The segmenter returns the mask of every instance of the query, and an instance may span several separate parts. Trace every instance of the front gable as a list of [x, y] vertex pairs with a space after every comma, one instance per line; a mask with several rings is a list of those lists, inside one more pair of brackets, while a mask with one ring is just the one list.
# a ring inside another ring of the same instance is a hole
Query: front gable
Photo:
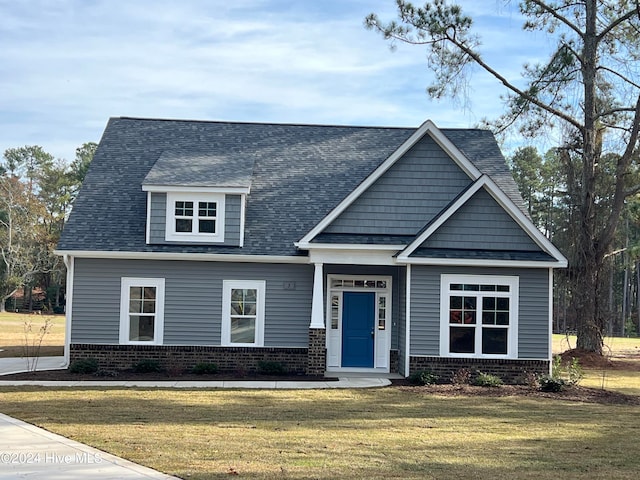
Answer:
[[405, 236], [413, 237], [429, 221], [441, 211], [462, 191], [473, 182], [468, 175], [429, 135], [425, 135], [372, 184], [323, 230], [322, 234]]
[[481, 177], [425, 227], [406, 248], [397, 255], [397, 260], [401, 263], [414, 264], [454, 264], [495, 266], [500, 265], [515, 265], [533, 267], [565, 267], [568, 261], [562, 254], [535, 226], [531, 221], [497, 186], [487, 175]]
[[[420, 245], [419, 249], [481, 250], [538, 252], [543, 251], [497, 202], [484, 187], [479, 190], [458, 209], [431, 235]], [[412, 256], [418, 256], [415, 251]]]
[[[311, 248], [330, 238], [333, 243], [341, 243], [341, 237], [349, 244], [360, 236], [371, 235], [399, 239], [401, 246], [417, 234], [427, 220], [434, 217], [453, 199], [471, 183], [481, 176], [481, 172], [474, 165], [430, 120], [423, 124], [341, 202], [296, 244], [299, 248]], [[411, 238], [402, 241], [403, 235]], [[393, 242], [383, 241], [388, 244]]]

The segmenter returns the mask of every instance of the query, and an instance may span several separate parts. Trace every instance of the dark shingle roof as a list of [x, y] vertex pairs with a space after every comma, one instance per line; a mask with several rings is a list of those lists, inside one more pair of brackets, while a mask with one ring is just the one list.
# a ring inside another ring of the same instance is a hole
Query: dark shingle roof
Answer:
[[254, 159], [252, 154], [234, 154], [234, 152], [224, 152], [213, 156], [208, 152], [198, 152], [165, 150], [161, 154], [157, 161], [146, 176], [142, 184], [147, 185], [205, 187], [250, 187], [253, 170]]
[[[59, 250], [222, 253], [253, 255], [301, 255], [293, 244], [307, 233], [416, 130], [411, 128], [362, 127], [215, 122], [124, 118], [111, 118], [108, 124], [58, 246]], [[245, 243], [244, 248], [209, 245], [145, 245], [146, 196], [140, 185], [168, 181], [176, 174], [181, 182], [197, 180], [198, 164], [204, 153], [218, 165], [217, 175], [208, 175], [207, 183], [222, 179], [228, 184], [245, 181], [251, 171], [251, 189], [246, 210]], [[442, 129], [443, 133], [484, 173], [488, 174], [521, 208], [522, 202], [514, 182], [492, 134], [488, 131], [471, 129]], [[178, 152], [189, 160], [191, 167], [185, 172], [177, 172], [172, 166]], [[232, 170], [220, 164], [221, 159], [240, 163], [235, 179]]]

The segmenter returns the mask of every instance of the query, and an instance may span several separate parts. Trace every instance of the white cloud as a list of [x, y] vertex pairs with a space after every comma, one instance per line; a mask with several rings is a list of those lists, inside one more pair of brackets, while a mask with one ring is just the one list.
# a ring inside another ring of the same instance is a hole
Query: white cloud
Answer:
[[[501, 112], [495, 81], [482, 76], [473, 77], [473, 114], [447, 102], [430, 102], [424, 90], [430, 82], [423, 48], [401, 45], [392, 53], [380, 35], [363, 29], [363, 18], [373, 9], [386, 19], [395, 17], [393, 1], [373, 2], [366, 0], [303, 2], [291, 0], [178, 1], [124, 0], [71, 0], [16, 2], [12, 0], [0, 0], [0, 101], [0, 150], [26, 144], [39, 144], [56, 155], [72, 159], [75, 147], [86, 141], [97, 141], [108, 117], [118, 115], [256, 121], [416, 126], [428, 117], [443, 126], [466, 126]], [[511, 77], [517, 78], [522, 62], [528, 60], [535, 50], [518, 43], [521, 34], [487, 27], [498, 20], [482, 15], [477, 22], [486, 32], [484, 47], [487, 55], [498, 60]], [[503, 14], [503, 22], [516, 22]]]

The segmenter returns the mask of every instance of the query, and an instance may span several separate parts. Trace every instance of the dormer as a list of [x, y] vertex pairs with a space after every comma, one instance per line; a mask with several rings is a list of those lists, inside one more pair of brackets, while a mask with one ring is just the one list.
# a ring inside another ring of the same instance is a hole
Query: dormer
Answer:
[[147, 192], [146, 244], [205, 244], [243, 247], [246, 198], [250, 191], [254, 160], [232, 155], [211, 155], [204, 152], [200, 153], [177, 151], [164, 151], [146, 176], [142, 184], [142, 190]]

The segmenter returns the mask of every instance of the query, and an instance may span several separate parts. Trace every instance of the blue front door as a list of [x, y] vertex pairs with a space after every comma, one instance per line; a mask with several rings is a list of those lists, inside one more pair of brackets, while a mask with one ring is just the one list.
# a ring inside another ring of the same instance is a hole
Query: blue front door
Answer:
[[342, 342], [342, 367], [354, 367], [373, 368], [374, 362], [375, 293], [365, 292], [343, 292]]

